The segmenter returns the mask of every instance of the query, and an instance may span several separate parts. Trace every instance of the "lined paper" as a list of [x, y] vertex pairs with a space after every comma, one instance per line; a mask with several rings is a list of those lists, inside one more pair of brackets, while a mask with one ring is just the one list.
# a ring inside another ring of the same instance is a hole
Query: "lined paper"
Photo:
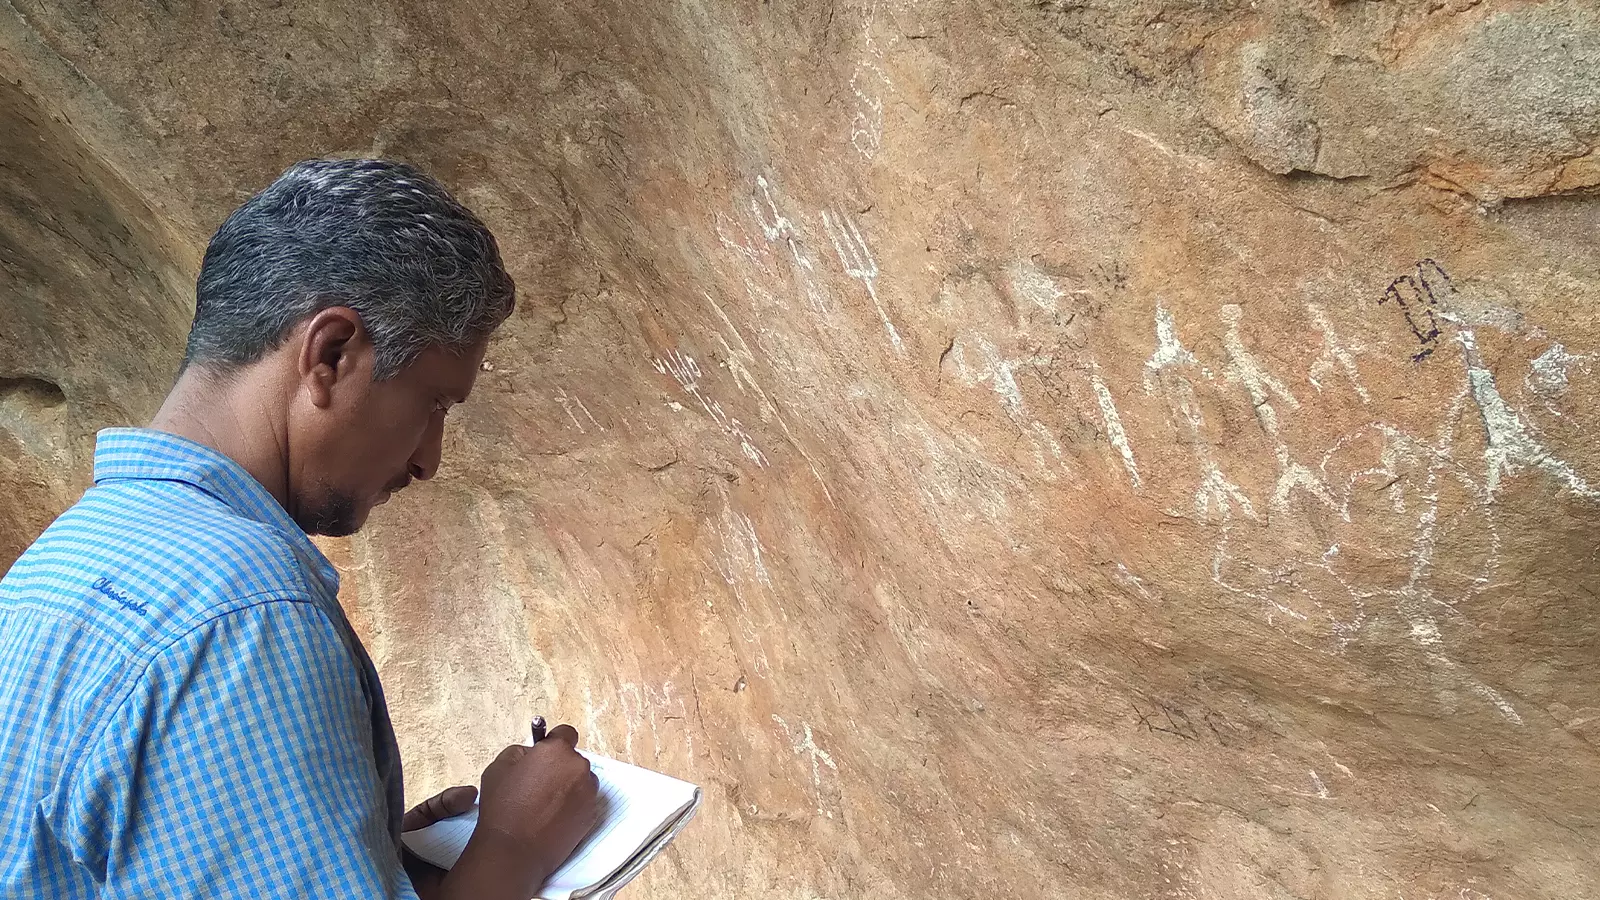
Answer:
[[[660, 773], [579, 750], [588, 759], [597, 778], [600, 810], [597, 825], [543, 886], [537, 896], [543, 900], [575, 900], [608, 897], [634, 877], [685, 825], [698, 807], [700, 789], [694, 785]], [[404, 842], [417, 856], [443, 868], [451, 868], [459, 858], [476, 825], [479, 809], [475, 806], [467, 813], [403, 835]]]
[[402, 840], [406, 847], [423, 860], [444, 869], [451, 869], [458, 860], [474, 830], [478, 820], [479, 806], [475, 803], [467, 813], [439, 821], [425, 828], [403, 833]]

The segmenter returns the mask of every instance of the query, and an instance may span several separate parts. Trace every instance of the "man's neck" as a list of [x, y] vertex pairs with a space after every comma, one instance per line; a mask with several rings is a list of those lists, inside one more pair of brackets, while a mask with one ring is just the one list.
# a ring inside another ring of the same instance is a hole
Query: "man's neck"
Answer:
[[283, 417], [273, 414], [277, 407], [271, 386], [263, 383], [262, 374], [251, 367], [233, 373], [221, 374], [192, 366], [181, 375], [148, 427], [176, 435], [211, 448], [235, 461], [261, 483], [281, 505], [287, 506], [287, 450]]

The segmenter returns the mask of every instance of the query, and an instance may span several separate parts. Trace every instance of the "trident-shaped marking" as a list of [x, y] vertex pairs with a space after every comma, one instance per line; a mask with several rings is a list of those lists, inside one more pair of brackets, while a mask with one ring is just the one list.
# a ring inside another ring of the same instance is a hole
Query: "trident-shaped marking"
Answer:
[[875, 285], [880, 273], [877, 263], [855, 223], [843, 214], [831, 215], [824, 210], [823, 222], [846, 275], [863, 283], [869, 296], [872, 300], [893, 346], [897, 353], [904, 353], [903, 345], [897, 330], [889, 318], [877, 294]]

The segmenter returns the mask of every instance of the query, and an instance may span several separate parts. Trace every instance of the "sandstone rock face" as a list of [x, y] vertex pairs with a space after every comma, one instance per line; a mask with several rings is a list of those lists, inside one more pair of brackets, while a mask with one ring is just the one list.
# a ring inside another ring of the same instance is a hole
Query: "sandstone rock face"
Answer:
[[229, 208], [296, 158], [333, 154], [392, 154], [435, 171], [498, 232], [524, 297], [449, 438], [445, 470], [329, 551], [345, 574], [345, 598], [388, 683], [414, 794], [466, 781], [537, 712], [575, 722], [592, 747], [705, 784], [702, 816], [633, 892], [656, 897], [1492, 898], [1600, 896], [1600, 574], [1594, 528], [1600, 507], [1600, 252], [1600, 12], [1587, 0], [922, 2], [656, 3], [83, 4], [9, 0], [0, 13], [0, 544], [7, 560], [85, 484], [91, 431], [152, 413], [179, 357], [198, 249]]

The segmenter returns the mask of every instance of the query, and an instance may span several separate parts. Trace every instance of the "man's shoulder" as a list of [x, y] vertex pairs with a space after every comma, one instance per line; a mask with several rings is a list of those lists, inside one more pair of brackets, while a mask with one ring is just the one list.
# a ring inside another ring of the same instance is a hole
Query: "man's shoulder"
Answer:
[[270, 525], [247, 518], [192, 484], [156, 481], [132, 481], [96, 486], [54, 523], [20, 558], [0, 586], [0, 604], [26, 606], [108, 624], [111, 630], [149, 639], [187, 628], [241, 606], [273, 599], [320, 601], [326, 592], [315, 571], [316, 561], [307, 559], [294, 541]]
[[[349, 651], [341, 612], [292, 537], [242, 515], [197, 487], [182, 482], [128, 481], [96, 486], [53, 524], [0, 581], [0, 682], [11, 686], [0, 701], [0, 769], [22, 773], [0, 801], [0, 830], [26, 832], [44, 808], [57, 835], [85, 820], [74, 811], [115, 808], [109, 794], [74, 806], [76, 776], [102, 738], [110, 761], [131, 758], [151, 722], [161, 721], [164, 734], [210, 740], [227, 721], [233, 704], [272, 679], [290, 684], [356, 686], [341, 692], [302, 694], [308, 704], [335, 704], [334, 713], [363, 717], [359, 668]], [[164, 720], [152, 704], [180, 702], [184, 697], [203, 704], [198, 718]], [[6, 849], [0, 845], [0, 869], [9, 864]]]

